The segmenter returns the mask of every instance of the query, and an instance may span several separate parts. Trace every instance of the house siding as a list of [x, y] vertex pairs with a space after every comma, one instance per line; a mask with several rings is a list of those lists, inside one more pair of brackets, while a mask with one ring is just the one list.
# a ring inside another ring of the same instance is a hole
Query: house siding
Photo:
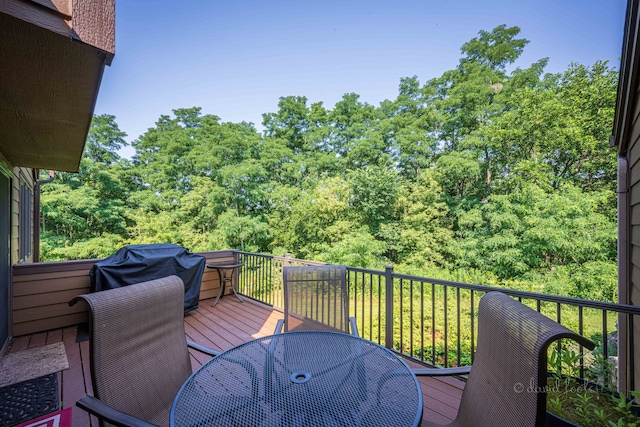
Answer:
[[[620, 295], [620, 301], [636, 306], [640, 306], [640, 102], [636, 101], [633, 110], [633, 116], [627, 151], [629, 196], [628, 217], [629, 225], [629, 259], [630, 263], [629, 274], [629, 286], [627, 295]], [[627, 352], [629, 357], [633, 358], [634, 366], [640, 366], [640, 325], [634, 321], [634, 330], [630, 331], [633, 335], [634, 348]], [[636, 385], [640, 384], [640, 370], [635, 371], [633, 381]], [[636, 87], [634, 100], [640, 99], [639, 87]]]
[[[20, 262], [20, 246], [21, 240], [20, 235], [21, 205], [20, 188], [22, 179], [30, 189], [33, 195], [33, 188], [35, 181], [35, 174], [34, 170], [29, 168], [15, 167], [0, 153], [0, 167], [5, 175], [9, 175], [10, 189], [10, 208], [9, 215], [10, 221], [0, 226], [8, 228], [9, 244], [9, 265], [5, 267], [9, 269], [11, 265]], [[12, 289], [11, 276], [9, 276], [8, 290], [8, 307], [0, 307], [0, 312], [6, 313], [9, 318], [9, 325], [13, 322], [12, 315], [12, 306], [13, 294]], [[33, 204], [32, 202], [28, 213], [26, 213], [29, 224], [33, 224]], [[31, 247], [33, 250], [33, 227], [29, 226]], [[22, 262], [31, 262], [33, 258], [32, 254]], [[0, 348], [5, 344], [0, 342]]]

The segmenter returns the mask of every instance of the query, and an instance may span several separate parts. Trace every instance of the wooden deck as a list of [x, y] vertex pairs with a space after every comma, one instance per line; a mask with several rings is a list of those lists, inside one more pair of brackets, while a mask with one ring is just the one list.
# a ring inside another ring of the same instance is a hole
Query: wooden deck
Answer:
[[[268, 306], [245, 299], [246, 303], [242, 303], [230, 296], [220, 300], [216, 307], [210, 307], [212, 299], [202, 300], [198, 309], [185, 315], [185, 329], [188, 336], [192, 340], [216, 349], [223, 350], [240, 344], [251, 339], [273, 334], [277, 319], [282, 318], [282, 313]], [[76, 342], [77, 327], [69, 327], [15, 338], [13, 338], [8, 352], [14, 352], [64, 341], [70, 368], [59, 373], [62, 408], [73, 407], [73, 427], [99, 426], [97, 421], [75, 406], [75, 402], [86, 394], [92, 394], [89, 366], [89, 341]], [[449, 378], [432, 378], [420, 377], [424, 403], [423, 419], [442, 424], [450, 422], [456, 415], [462, 392], [463, 382]], [[194, 371], [209, 358], [193, 350], [191, 357]]]

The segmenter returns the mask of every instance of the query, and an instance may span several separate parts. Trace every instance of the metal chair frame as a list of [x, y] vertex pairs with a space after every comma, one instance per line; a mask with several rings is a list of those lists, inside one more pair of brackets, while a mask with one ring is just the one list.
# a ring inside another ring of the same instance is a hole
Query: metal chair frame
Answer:
[[[359, 336], [355, 318], [349, 316], [348, 286], [347, 287], [346, 269], [345, 265], [322, 265], [320, 266], [284, 266], [283, 271], [284, 309], [284, 320], [277, 323], [275, 333], [280, 333], [284, 329], [285, 333], [291, 330], [315, 329], [336, 331], [337, 330]], [[297, 327], [291, 323], [302, 323]]]
[[[594, 343], [506, 295], [499, 292], [489, 292], [481, 298], [478, 310], [478, 347], [471, 367], [420, 369], [413, 370], [416, 375], [433, 376], [458, 375], [468, 374], [457, 417], [453, 422], [446, 425], [452, 427], [480, 427], [502, 425], [525, 427], [541, 427], [545, 425], [546, 411], [547, 355], [549, 346], [561, 338], [570, 338], [591, 351], [596, 347]], [[423, 421], [424, 427], [435, 427], [440, 425]]]
[[79, 296], [70, 301], [70, 306], [84, 300], [90, 306], [90, 354], [92, 383], [95, 396], [86, 396], [79, 400], [76, 405], [99, 418], [101, 424], [129, 427], [169, 426], [170, 408], [176, 393], [192, 372], [188, 346], [212, 356], [220, 354], [220, 352], [187, 340], [184, 329], [184, 283], [176, 275], [128, 286]]

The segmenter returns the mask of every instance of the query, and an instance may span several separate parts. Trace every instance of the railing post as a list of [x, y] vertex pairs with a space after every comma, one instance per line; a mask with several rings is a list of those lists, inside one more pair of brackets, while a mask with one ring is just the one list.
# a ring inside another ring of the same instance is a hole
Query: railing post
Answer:
[[393, 349], [393, 278], [393, 266], [386, 266], [385, 269], [385, 347], [389, 349]]
[[290, 265], [290, 261], [291, 255], [290, 253], [286, 253], [284, 259], [284, 264], [285, 266], [289, 266]]
[[[240, 287], [240, 268], [239, 268], [232, 270], [232, 279], [231, 286], [233, 287], [234, 280], [236, 285], [236, 289], [238, 289], [238, 292], [243, 293]], [[239, 256], [238, 251], [234, 250], [232, 251], [234, 262], [233, 260], [233, 264], [238, 264], [239, 262]]]

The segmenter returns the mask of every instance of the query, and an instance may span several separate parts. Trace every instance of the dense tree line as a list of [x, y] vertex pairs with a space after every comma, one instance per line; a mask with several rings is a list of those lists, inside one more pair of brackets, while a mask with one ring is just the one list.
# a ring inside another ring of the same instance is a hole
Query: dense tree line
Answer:
[[546, 58], [521, 69], [516, 63], [529, 41], [518, 37], [520, 29], [501, 25], [474, 38], [462, 46], [459, 66], [421, 84], [417, 77], [401, 78], [397, 98], [374, 106], [360, 100], [356, 93], [346, 93], [332, 109], [298, 96], [281, 97], [276, 112], [263, 114], [264, 132], [259, 133], [252, 123], [228, 123], [195, 107], [173, 110], [173, 115], [162, 115], [154, 126], [132, 143], [136, 155], [130, 160], [120, 158], [116, 151], [127, 143], [113, 116], [102, 115], [94, 117], [79, 174], [62, 173], [42, 190], [42, 259], [49, 260], [106, 257], [125, 244], [172, 242], [196, 251], [233, 248], [269, 253], [376, 268], [391, 264], [403, 272], [607, 300], [616, 298], [616, 156], [607, 143], [612, 125], [618, 75], [605, 61], [591, 65], [573, 64], [560, 74], [545, 74]]

